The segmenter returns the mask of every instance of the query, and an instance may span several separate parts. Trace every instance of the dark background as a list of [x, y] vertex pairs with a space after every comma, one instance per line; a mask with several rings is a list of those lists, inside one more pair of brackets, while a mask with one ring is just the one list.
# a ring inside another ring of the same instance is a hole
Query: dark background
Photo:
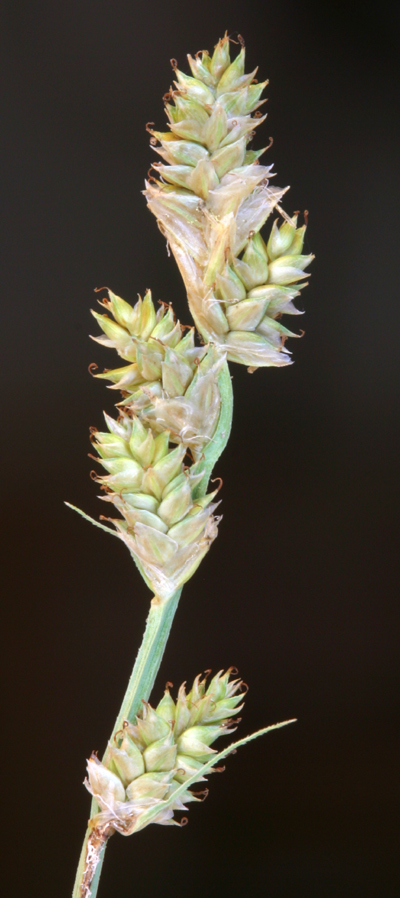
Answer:
[[81, 782], [89, 752], [105, 748], [143, 630], [149, 596], [124, 546], [83, 522], [62, 504], [65, 498], [95, 516], [102, 511], [90, 476], [88, 425], [101, 427], [103, 407], [111, 412], [113, 396], [86, 372], [90, 362], [112, 366], [110, 354], [87, 339], [97, 329], [88, 311], [95, 301], [92, 288], [106, 284], [131, 301], [148, 286], [189, 322], [181, 280], [140, 191], [153, 156], [144, 125], [149, 119], [164, 129], [162, 96], [171, 84], [171, 56], [186, 70], [185, 53], [212, 47], [225, 30], [246, 37], [249, 70], [259, 63], [261, 77], [270, 79], [267, 121], [256, 145], [273, 135], [277, 184], [292, 184], [285, 209], [310, 209], [307, 251], [316, 252], [311, 283], [305, 294], [304, 340], [291, 343], [296, 365], [285, 369], [263, 369], [252, 375], [232, 365], [236, 405], [232, 437], [215, 473], [223, 477], [223, 520], [217, 542], [184, 593], [155, 690], [156, 702], [167, 679], [178, 685], [201, 670], [236, 665], [251, 688], [239, 734], [296, 715], [298, 723], [250, 745], [228, 761], [226, 774], [210, 779], [211, 793], [205, 806], [192, 806], [186, 829], [150, 827], [132, 839], [114, 838], [108, 850], [99, 897], [126, 895], [203, 898], [205, 894], [278, 898], [390, 898], [398, 894], [398, 734], [397, 697], [398, 657], [399, 333], [398, 9], [381, 2], [369, 13], [361, 6], [288, 2], [101, 2], [8, 3], [3, 14], [2, 146], [5, 152], [2, 290], [2, 386], [4, 634], [3, 714], [6, 732], [2, 780], [8, 791], [3, 816], [9, 838], [2, 884], [3, 894], [51, 898], [69, 896], [90, 802]]

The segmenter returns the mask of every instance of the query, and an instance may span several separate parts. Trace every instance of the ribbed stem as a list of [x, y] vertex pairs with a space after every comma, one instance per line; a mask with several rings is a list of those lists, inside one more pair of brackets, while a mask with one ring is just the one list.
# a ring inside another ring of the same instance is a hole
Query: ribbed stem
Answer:
[[[154, 599], [151, 604], [143, 640], [137, 656], [130, 680], [113, 730], [112, 735], [121, 728], [124, 719], [133, 719], [140, 708], [142, 699], [148, 700], [159, 669], [181, 593], [180, 588], [167, 600], [161, 603]], [[91, 885], [85, 876], [88, 844], [91, 832], [88, 828], [85, 836], [78, 867], [72, 898], [95, 898], [98, 886], [102, 864], [104, 857], [106, 842], [97, 840], [95, 845], [91, 839], [90, 845], [93, 853], [97, 854], [98, 862]], [[92, 801], [91, 816], [98, 811], [97, 803]], [[107, 750], [103, 760], [107, 761]]]

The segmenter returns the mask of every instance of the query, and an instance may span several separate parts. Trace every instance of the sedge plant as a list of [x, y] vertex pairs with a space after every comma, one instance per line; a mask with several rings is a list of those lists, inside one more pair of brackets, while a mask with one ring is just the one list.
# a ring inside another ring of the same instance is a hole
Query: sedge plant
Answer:
[[[230, 434], [233, 402], [229, 363], [245, 364], [249, 370], [292, 363], [285, 340], [296, 335], [282, 323], [282, 315], [301, 315], [294, 303], [305, 283], [305, 270], [314, 257], [302, 253], [306, 225], [287, 215], [279, 204], [286, 190], [270, 184], [272, 166], [259, 163], [267, 148], [252, 149], [255, 130], [266, 118], [260, 110], [265, 82], [256, 81], [256, 70], [245, 74], [245, 44], [231, 61], [229, 37], [225, 34], [210, 56], [206, 50], [188, 57], [191, 75], [181, 71], [172, 59], [173, 85], [165, 97], [168, 131], [158, 131], [148, 123], [152, 146], [162, 161], [154, 162], [146, 185], [145, 198], [181, 271], [194, 326], [181, 326], [169, 304], [154, 305], [150, 289], [133, 306], [109, 290], [101, 292], [102, 312], [92, 312], [103, 334], [92, 339], [116, 351], [123, 363], [94, 376], [110, 382], [110, 388], [120, 394], [116, 418], [105, 415], [105, 431], [91, 430], [91, 438], [101, 470], [94, 475], [110, 514], [90, 521], [123, 541], [153, 595], [143, 639], [119, 714], [102, 760], [93, 753], [88, 762], [85, 784], [93, 799], [72, 898], [95, 898], [106, 845], [112, 834], [132, 835], [151, 823], [182, 825], [188, 804], [206, 797], [205, 778], [217, 770], [220, 761], [241, 745], [291, 721], [265, 728], [218, 751], [211, 747], [217, 739], [235, 731], [246, 690], [235, 669], [220, 671], [209, 681], [199, 674], [188, 691], [183, 684], [174, 699], [169, 684], [157, 705], [148, 703], [183, 586], [192, 577], [217, 535], [220, 520], [218, 488], [209, 487], [210, 476]], [[268, 235], [260, 232], [271, 213], [277, 213]]]

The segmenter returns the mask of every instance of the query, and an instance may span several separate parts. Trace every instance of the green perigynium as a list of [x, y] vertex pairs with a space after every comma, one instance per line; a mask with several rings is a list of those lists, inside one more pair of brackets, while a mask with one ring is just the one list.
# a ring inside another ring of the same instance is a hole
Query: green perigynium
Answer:
[[[192, 74], [184, 74], [172, 59], [175, 83], [165, 98], [169, 130], [161, 133], [148, 125], [152, 146], [164, 161], [153, 164], [154, 173], [146, 184], [146, 197], [181, 271], [193, 320], [203, 342], [196, 346], [194, 327], [182, 327], [169, 304], [154, 305], [149, 289], [133, 306], [109, 290], [101, 302], [106, 313], [92, 312], [103, 334], [92, 339], [117, 351], [124, 364], [94, 375], [111, 382], [110, 390], [122, 391], [116, 419], [105, 413], [106, 431], [91, 428], [91, 439], [104, 473], [95, 473], [104, 500], [121, 515], [106, 518], [115, 529], [90, 521], [119, 537], [127, 546], [148, 586], [154, 591], [145, 633], [111, 741], [101, 762], [95, 754], [88, 761], [86, 785], [93, 797], [90, 821], [77, 872], [73, 898], [95, 898], [106, 840], [116, 831], [129, 836], [151, 823], [174, 824], [174, 813], [187, 809], [187, 803], [205, 798], [205, 792], [192, 792], [190, 788], [216, 769], [215, 764], [238, 747], [276, 727], [267, 727], [217, 752], [211, 747], [218, 737], [234, 731], [244, 695], [241, 679], [230, 679], [233, 669], [218, 672], [207, 687], [207, 678], [197, 677], [188, 695], [182, 684], [175, 702], [168, 688], [155, 709], [148, 700], [161, 660], [183, 584], [193, 575], [217, 534], [216, 489], [207, 492], [210, 474], [229, 437], [232, 414], [232, 391], [227, 361], [246, 364], [251, 372], [259, 367], [288, 365], [292, 361], [285, 344], [288, 337], [298, 336], [281, 323], [282, 315], [302, 315], [294, 303], [304, 285], [312, 255], [303, 253], [306, 225], [299, 226], [297, 214], [290, 218], [278, 205], [287, 189], [270, 186], [271, 168], [258, 162], [265, 149], [250, 148], [256, 129], [266, 118], [259, 111], [266, 82], [256, 82], [256, 71], [245, 74], [245, 47], [231, 60], [228, 36], [223, 36], [211, 56], [205, 51], [188, 58]], [[284, 220], [275, 219], [268, 235], [262, 236], [262, 228], [273, 210]]]

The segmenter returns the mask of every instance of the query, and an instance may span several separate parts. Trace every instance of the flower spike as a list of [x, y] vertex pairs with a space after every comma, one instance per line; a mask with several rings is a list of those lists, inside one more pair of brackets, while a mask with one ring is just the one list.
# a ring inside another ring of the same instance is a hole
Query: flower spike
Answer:
[[288, 188], [270, 187], [271, 167], [259, 164], [260, 151], [248, 149], [256, 127], [266, 118], [257, 110], [264, 101], [260, 99], [267, 82], [254, 83], [257, 69], [246, 75], [244, 45], [234, 60], [230, 60], [229, 39], [226, 34], [217, 44], [212, 58], [205, 51], [188, 58], [193, 78], [176, 69], [176, 87], [167, 110], [170, 132], [150, 131], [160, 146], [155, 148], [165, 162], [152, 165], [157, 175], [146, 184], [145, 194], [150, 209], [156, 217], [175, 257], [184, 281], [193, 318], [204, 340], [220, 347], [229, 360], [251, 366], [283, 366], [292, 362], [285, 344], [288, 337], [296, 336], [279, 321], [282, 314], [300, 314], [293, 303], [304, 285], [305, 270], [313, 259], [313, 255], [302, 255], [305, 226], [297, 228], [297, 218], [290, 220], [286, 215], [280, 228], [275, 221], [267, 244], [262, 238], [260, 230]]

